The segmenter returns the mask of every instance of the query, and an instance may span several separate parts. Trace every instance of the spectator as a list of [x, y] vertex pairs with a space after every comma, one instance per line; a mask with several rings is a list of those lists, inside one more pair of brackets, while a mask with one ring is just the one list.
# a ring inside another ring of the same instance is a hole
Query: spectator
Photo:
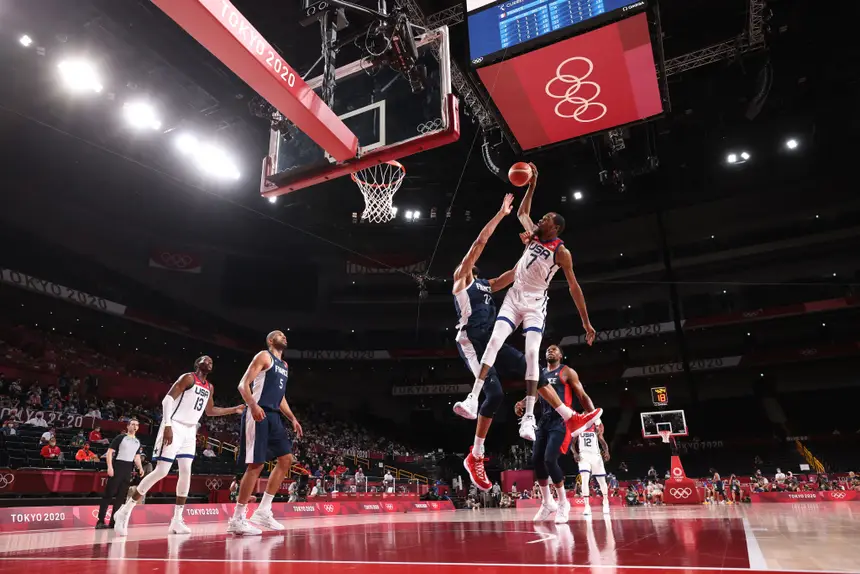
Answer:
[[657, 481], [658, 476], [654, 466], [651, 466], [648, 471], [647, 473], [647, 477], [649, 481]]
[[40, 445], [43, 446], [48, 443], [51, 439], [56, 439], [55, 427], [51, 427], [41, 435], [40, 441]]
[[492, 488], [492, 497], [495, 505], [500, 505], [501, 497], [501, 488], [498, 482], [495, 482]]
[[663, 487], [660, 483], [655, 480], [650, 482], [647, 489], [647, 496], [651, 503], [656, 504], [663, 504]]
[[99, 458], [97, 454], [90, 450], [90, 443], [84, 443], [83, 447], [78, 450], [75, 457], [77, 461], [82, 462], [98, 462]]
[[619, 483], [617, 477], [612, 473], [608, 473], [607, 477], [608, 483], [608, 488], [612, 496], [618, 496]]
[[96, 405], [93, 405], [90, 409], [86, 414], [85, 416], [100, 420], [102, 419], [102, 415], [101, 412]]
[[3, 424], [2, 430], [2, 434], [7, 437], [12, 436], [17, 436], [16, 424], [14, 420], [10, 419]]
[[389, 494], [394, 493], [394, 478], [390, 471], [386, 471], [383, 480], [383, 484], [385, 488], [384, 492]]
[[325, 493], [320, 479], [317, 479], [314, 486], [311, 491], [309, 497], [315, 497], [324, 495]]
[[235, 503], [237, 499], [238, 495], [239, 488], [241, 480], [241, 475], [236, 475], [231, 483], [229, 491], [230, 501]]
[[511, 490], [512, 495], [516, 495], [518, 491], [517, 488], [517, 483], [515, 482], [513, 482]]
[[203, 451], [202, 453], [204, 457], [211, 458], [215, 458], [218, 456], [217, 455], [212, 448], [211, 445], [207, 445], [207, 446]]
[[297, 502], [298, 498], [298, 490], [297, 481], [292, 481], [288, 488], [288, 502], [292, 503]]
[[633, 484], [629, 484], [625, 497], [627, 506], [639, 506], [639, 500], [638, 495]]
[[108, 440], [102, 437], [100, 430], [100, 426], [97, 425], [89, 434], [89, 442], [92, 444], [109, 444]]
[[43, 446], [41, 450], [41, 456], [45, 459], [54, 459], [63, 462], [63, 454], [59, 446], [57, 446], [55, 438], [52, 438], [47, 445]]
[[44, 417], [42, 412], [36, 412], [34, 416], [25, 423], [27, 425], [43, 428], [47, 428], [48, 424]]
[[70, 443], [72, 447], [76, 447], [79, 448], [83, 446], [86, 442], [83, 431], [79, 430], [77, 434], [73, 438]]
[[362, 467], [359, 466], [355, 474], [355, 480], [356, 486], [362, 486], [366, 485], [367, 480], [364, 474]]

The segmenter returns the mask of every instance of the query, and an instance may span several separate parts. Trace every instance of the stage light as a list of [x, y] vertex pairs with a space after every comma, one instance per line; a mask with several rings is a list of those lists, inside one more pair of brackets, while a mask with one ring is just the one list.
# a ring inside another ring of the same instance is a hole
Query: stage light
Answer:
[[199, 143], [197, 138], [190, 134], [186, 133], [182, 133], [176, 138], [175, 142], [177, 149], [184, 154], [193, 154], [199, 149]]
[[740, 155], [743, 160], [746, 161], [750, 159], [750, 154], [746, 152], [742, 152]]
[[123, 111], [127, 122], [133, 127], [137, 129], [146, 129], [157, 130], [161, 128], [161, 121], [158, 119], [156, 111], [153, 106], [145, 102], [140, 101], [138, 102], [128, 102], [123, 107]]
[[405, 212], [405, 218], [408, 220], [412, 220], [413, 218], [413, 213], [411, 210]]
[[419, 211], [415, 211], [413, 214], [413, 219], [419, 219], [421, 215], [421, 212]]
[[731, 153], [727, 155], [727, 161], [730, 165], [731, 164], [737, 163], [738, 159], [738, 158], [737, 154]]
[[101, 81], [97, 72], [91, 63], [77, 58], [72, 60], [63, 60], [58, 66], [62, 78], [64, 82], [71, 91], [78, 92], [89, 92], [100, 93], [103, 88]]
[[33, 42], [33, 41], [28, 35], [24, 34], [19, 38], [19, 42], [22, 46], [27, 47], [31, 46]]
[[792, 138], [792, 139], [787, 140], [785, 144], [786, 146], [789, 150], [793, 150], [795, 149], [799, 146], [799, 142], [797, 140]]
[[200, 149], [193, 155], [198, 168], [206, 174], [222, 179], [238, 180], [240, 176], [239, 172], [232, 160], [225, 151], [218, 147], [210, 144], [200, 146]]
[[583, 197], [583, 195], [581, 191], [575, 191], [573, 195], [574, 199], [577, 201], [581, 200]]
[[275, 204], [277, 201], [277, 196], [272, 196], [268, 198], [268, 201], [273, 204]]

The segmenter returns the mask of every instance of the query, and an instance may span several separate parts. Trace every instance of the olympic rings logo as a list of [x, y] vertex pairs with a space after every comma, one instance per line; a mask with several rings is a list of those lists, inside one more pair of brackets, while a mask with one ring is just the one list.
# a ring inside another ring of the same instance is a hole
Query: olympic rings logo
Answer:
[[334, 505], [332, 504], [324, 504], [324, 510], [329, 513], [333, 513], [335, 509]]
[[427, 122], [421, 123], [415, 129], [421, 134], [425, 134], [433, 132], [438, 130], [443, 127], [443, 121], [440, 117]]
[[688, 499], [692, 494], [692, 489], [688, 487], [679, 488], [679, 487], [669, 488], [669, 494], [676, 498]]
[[165, 251], [158, 254], [159, 261], [166, 267], [178, 269], [185, 269], [190, 267], [194, 262], [194, 258], [189, 255], [181, 253], [174, 253]]
[[[105, 520], [110, 520], [112, 516], [112, 507], [108, 507], [107, 511], [106, 512]], [[91, 513], [93, 517], [93, 518], [98, 519], [98, 515], [99, 511], [98, 509], [93, 509]]]
[[15, 479], [15, 475], [10, 473], [0, 474], [0, 489], [3, 489], [13, 484]]
[[222, 479], [213, 479], [211, 478], [206, 480], [205, 484], [207, 488], [211, 491], [220, 490], [222, 486]]
[[384, 507], [388, 510], [394, 510], [395, 508], [395, 506], [394, 505], [390, 503], [386, 503]]
[[683, 473], [683, 472], [680, 467], [674, 467], [672, 470], [672, 475], [677, 478], [678, 478], [682, 477]]
[[[552, 78], [545, 86], [545, 92], [550, 98], [562, 100], [555, 105], [555, 114], [562, 118], [572, 118], [581, 123], [588, 123], [596, 121], [605, 116], [607, 112], [607, 108], [604, 104], [593, 101], [599, 96], [601, 89], [597, 83], [585, 80], [592, 74], [594, 66], [591, 60], [585, 57], [575, 56], [561, 62], [556, 70], [556, 77]], [[588, 67], [587, 72], [581, 76], [563, 73], [562, 70], [568, 62], [581, 61], [586, 63]], [[551, 88], [557, 82], [564, 84], [571, 84], [562, 95], [554, 94]], [[592, 96], [587, 98], [577, 95], [582, 86], [589, 86], [594, 92]], [[585, 119], [581, 117], [593, 106], [598, 107], [602, 110], [598, 115]], [[568, 109], [562, 109], [567, 104], [576, 106], [570, 114]]]
[[842, 499], [846, 497], [846, 492], [836, 491], [835, 492], [831, 492], [831, 498], [840, 499]]
[[586, 503], [584, 499], [585, 498], [575, 498], [574, 500], [574, 504], [579, 505], [587, 504]]

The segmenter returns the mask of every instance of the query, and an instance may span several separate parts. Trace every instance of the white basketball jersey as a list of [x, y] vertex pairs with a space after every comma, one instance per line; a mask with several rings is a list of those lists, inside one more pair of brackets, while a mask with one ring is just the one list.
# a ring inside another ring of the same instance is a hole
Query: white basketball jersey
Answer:
[[515, 269], [514, 288], [526, 293], [536, 293], [545, 294], [552, 279], [559, 268], [555, 261], [556, 252], [564, 242], [557, 238], [551, 241], [543, 243], [533, 238], [524, 251]]
[[600, 456], [600, 449], [598, 440], [597, 427], [594, 425], [590, 425], [578, 438], [578, 448], [580, 455], [593, 456]]
[[207, 406], [211, 393], [211, 387], [207, 381], [203, 381], [194, 374], [194, 385], [182, 393], [176, 403], [173, 414], [170, 417], [173, 422], [177, 422], [189, 425], [196, 425], [199, 421]]

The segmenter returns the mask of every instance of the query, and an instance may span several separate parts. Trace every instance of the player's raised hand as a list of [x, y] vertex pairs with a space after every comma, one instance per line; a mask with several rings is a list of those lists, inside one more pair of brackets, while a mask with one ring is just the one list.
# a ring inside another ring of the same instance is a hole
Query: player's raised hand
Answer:
[[297, 438], [302, 438], [303, 434], [303, 430], [301, 425], [297, 419], [296, 419], [292, 421], [293, 430]]
[[519, 235], [521, 241], [524, 245], [528, 245], [530, 243], [534, 236], [534, 234], [527, 231], [523, 231]]
[[499, 211], [499, 213], [505, 216], [509, 215], [512, 210], [512, 206], [514, 198], [514, 194], [509, 193], [504, 196], [502, 205]]
[[586, 341], [589, 346], [593, 345], [596, 336], [596, 332], [590, 322], [583, 324], [586, 334]]
[[529, 165], [532, 171], [532, 176], [530, 180], [533, 183], [537, 181], [538, 175], [538, 170], [535, 164], [534, 163], [530, 163], [527, 165]]

